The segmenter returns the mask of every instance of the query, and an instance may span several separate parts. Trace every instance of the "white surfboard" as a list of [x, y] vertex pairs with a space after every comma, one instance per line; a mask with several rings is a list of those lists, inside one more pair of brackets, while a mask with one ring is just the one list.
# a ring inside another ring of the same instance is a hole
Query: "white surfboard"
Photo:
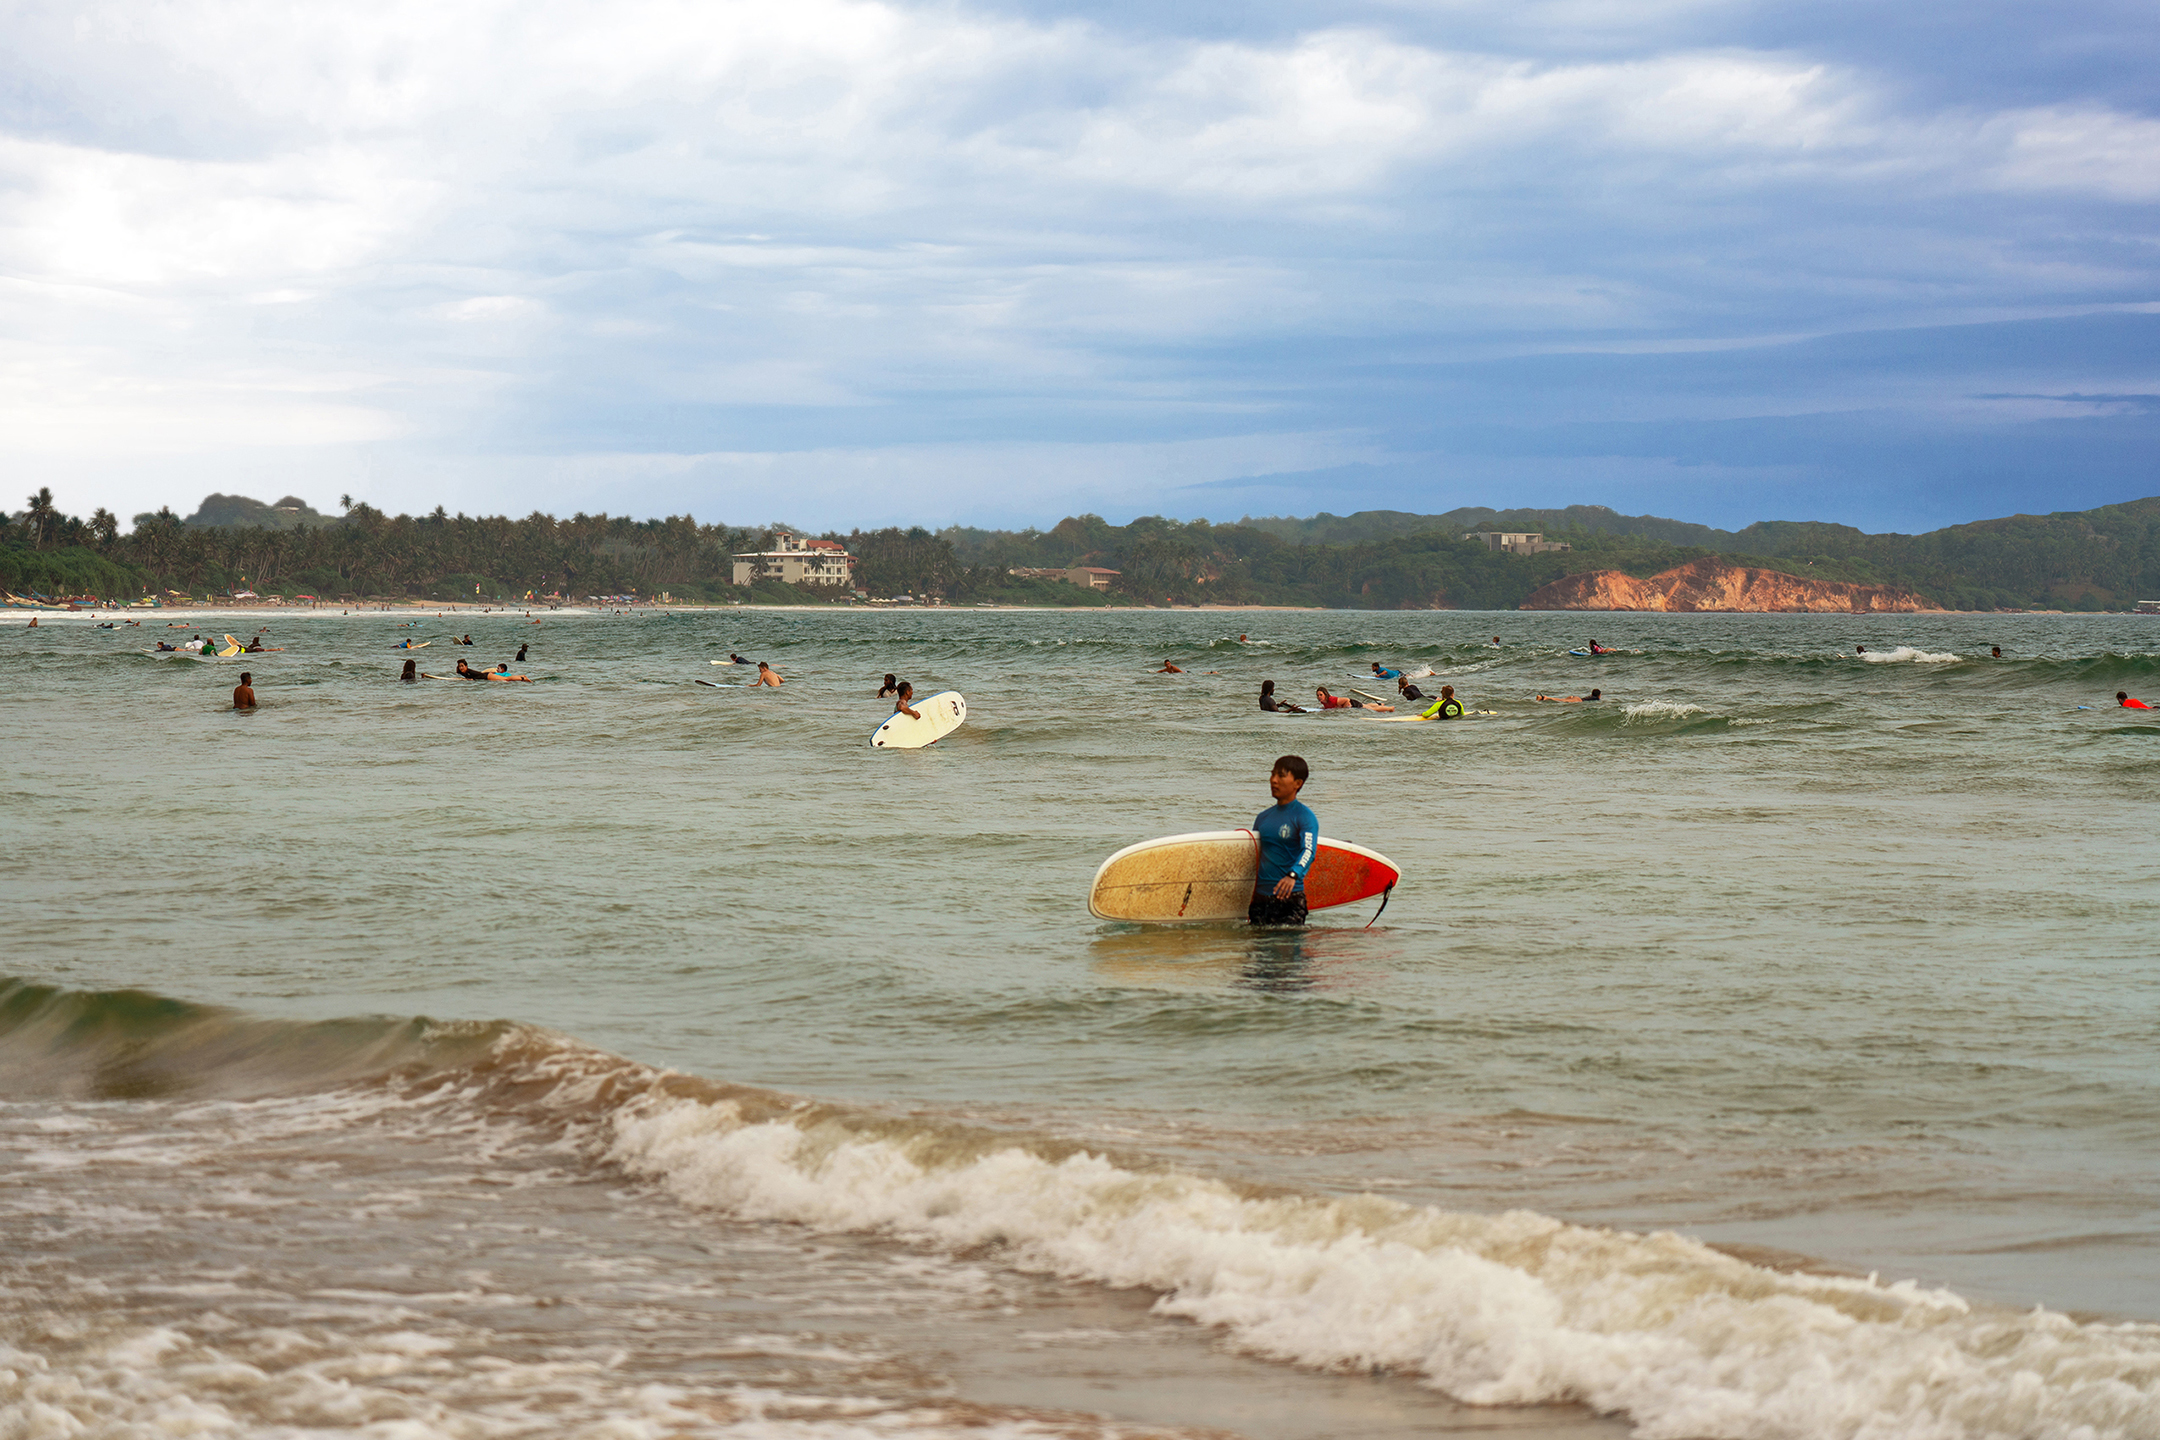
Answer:
[[[1126, 847], [1103, 861], [1089, 890], [1089, 911], [1099, 919], [1162, 923], [1242, 920], [1247, 914], [1259, 865], [1258, 839], [1250, 829], [1173, 835]], [[1401, 871], [1383, 855], [1364, 847], [1323, 836], [1317, 839], [1315, 857], [1304, 884], [1309, 909], [1320, 910], [1385, 893], [1401, 879]]]
[[967, 713], [965, 698], [958, 691], [945, 691], [914, 701], [912, 706], [919, 714], [920, 719], [896, 712], [873, 732], [869, 743], [875, 748], [914, 749], [929, 745], [949, 734], [966, 721]]

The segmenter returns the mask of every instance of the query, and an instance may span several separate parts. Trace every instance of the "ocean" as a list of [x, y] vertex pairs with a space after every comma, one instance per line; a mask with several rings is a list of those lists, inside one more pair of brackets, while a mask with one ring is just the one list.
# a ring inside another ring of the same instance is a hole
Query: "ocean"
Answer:
[[[211, 623], [287, 648], [234, 661], [145, 655], [169, 617], [113, 632], [74, 616], [1, 631], [5, 960], [0, 960], [0, 1436], [734, 1437], [1505, 1436], [1714, 1440], [2151, 1440], [2160, 1434], [2159, 722], [2112, 699], [2160, 691], [2160, 621], [2135, 617], [765, 610], [615, 615], [253, 613]], [[1317, 913], [1304, 932], [1130, 927], [1091, 919], [1084, 897], [1102, 858], [1146, 837], [1251, 824], [1281, 754], [1303, 754], [1323, 831], [1385, 852], [1406, 876], [1390, 900]], [[1431, 672], [1488, 717], [1406, 726], [1358, 712], [1264, 715], [1257, 686], [1347, 688], [1376, 661]], [[883, 673], [968, 696], [966, 727], [927, 751], [872, 750]], [[528, 656], [532, 685], [396, 682], [408, 635], [424, 670]], [[783, 690], [710, 689], [731, 650], [778, 666]], [[244, 666], [263, 709], [225, 708]]]

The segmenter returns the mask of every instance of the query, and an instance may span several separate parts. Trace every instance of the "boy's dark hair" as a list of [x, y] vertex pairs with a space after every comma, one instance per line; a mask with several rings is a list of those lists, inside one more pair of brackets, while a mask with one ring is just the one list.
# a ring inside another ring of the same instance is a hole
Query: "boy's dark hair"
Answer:
[[1302, 785], [1307, 782], [1309, 775], [1309, 768], [1306, 761], [1298, 755], [1286, 755], [1279, 758], [1272, 768], [1272, 772], [1288, 773]]

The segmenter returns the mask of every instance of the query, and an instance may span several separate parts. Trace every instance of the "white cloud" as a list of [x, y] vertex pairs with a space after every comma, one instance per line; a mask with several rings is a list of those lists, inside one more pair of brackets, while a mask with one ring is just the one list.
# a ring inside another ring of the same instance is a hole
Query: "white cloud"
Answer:
[[[397, 0], [365, 7], [295, 7], [258, 0], [94, 1], [0, 15], [0, 80], [41, 98], [0, 142], [1, 455], [202, 453], [222, 445], [356, 454], [396, 436], [410, 455], [486, 473], [475, 452], [529, 444], [535, 466], [612, 445], [645, 414], [652, 453], [800, 454], [852, 474], [880, 455], [999, 454], [1016, 427], [1090, 439], [1051, 468], [1113, 495], [1134, 439], [1249, 425], [1264, 452], [1285, 433], [1364, 433], [1373, 416], [1294, 414], [1326, 367], [1404, 353], [1706, 348], [1741, 337], [2118, 300], [2150, 267], [2127, 252], [2029, 240], [2029, 207], [2160, 199], [2160, 123], [2080, 96], [2045, 106], [1915, 108], [1892, 79], [1825, 56], [1695, 39], [1744, 9], [1698, 0], [1405, 7], [1481, 40], [1442, 44], [1433, 30], [1340, 24], [1281, 37], [1196, 39], [872, 0]], [[840, 448], [818, 427], [841, 412], [883, 434]]]

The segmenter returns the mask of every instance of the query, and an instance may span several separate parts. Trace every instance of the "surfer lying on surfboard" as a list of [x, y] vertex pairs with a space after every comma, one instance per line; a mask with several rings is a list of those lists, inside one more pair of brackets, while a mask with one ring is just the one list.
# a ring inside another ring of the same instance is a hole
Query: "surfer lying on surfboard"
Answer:
[[1362, 691], [1354, 692], [1364, 699], [1352, 699], [1333, 695], [1326, 686], [1316, 687], [1316, 697], [1322, 710], [1349, 708], [1370, 709], [1376, 711], [1392, 711], [1394, 707]]
[[1588, 696], [1574, 696], [1564, 697], [1539, 694], [1533, 698], [1538, 701], [1557, 703], [1580, 703], [1595, 702], [1601, 700], [1601, 690], [1593, 689]]

